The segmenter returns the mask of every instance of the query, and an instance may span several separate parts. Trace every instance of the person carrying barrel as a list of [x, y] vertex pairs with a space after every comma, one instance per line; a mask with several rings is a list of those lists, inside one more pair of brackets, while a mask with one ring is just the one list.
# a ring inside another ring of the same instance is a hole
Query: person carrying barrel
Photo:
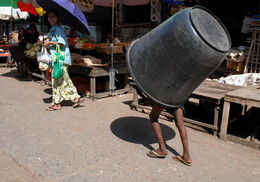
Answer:
[[[175, 160], [181, 162], [187, 166], [191, 166], [192, 165], [192, 161], [190, 155], [188, 143], [188, 138], [186, 129], [184, 125], [183, 115], [184, 111], [184, 105], [186, 101], [184, 101], [179, 108], [166, 108], [167, 112], [172, 113], [174, 117], [172, 118], [174, 119], [179, 132], [183, 148], [183, 155], [176, 155], [172, 157]], [[155, 158], [164, 158], [167, 156], [168, 152], [166, 146], [166, 144], [163, 137], [160, 125], [158, 121], [159, 116], [161, 112], [164, 108], [155, 104], [154, 104], [152, 108], [152, 110], [149, 116], [151, 123], [152, 128], [157, 139], [159, 146], [159, 148], [155, 150], [150, 151], [146, 154], [150, 157]]]

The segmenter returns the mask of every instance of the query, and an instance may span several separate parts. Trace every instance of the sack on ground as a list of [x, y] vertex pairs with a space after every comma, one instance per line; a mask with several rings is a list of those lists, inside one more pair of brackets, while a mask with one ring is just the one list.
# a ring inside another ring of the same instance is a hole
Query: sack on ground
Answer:
[[54, 64], [52, 74], [52, 78], [56, 79], [61, 78], [63, 77], [64, 73], [63, 67], [63, 63], [65, 58], [64, 54], [61, 52], [59, 44], [57, 44], [56, 47], [56, 52], [54, 56]]

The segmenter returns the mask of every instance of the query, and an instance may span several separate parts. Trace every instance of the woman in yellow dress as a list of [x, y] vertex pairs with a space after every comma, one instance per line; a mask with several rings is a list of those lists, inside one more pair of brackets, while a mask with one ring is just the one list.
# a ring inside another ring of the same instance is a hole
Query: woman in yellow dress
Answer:
[[[49, 35], [49, 41], [45, 41], [43, 45], [43, 46], [48, 47], [50, 47], [51, 57], [54, 58], [54, 55], [56, 51], [56, 45], [59, 44], [61, 49], [61, 50], [65, 55], [64, 63], [63, 64], [64, 76], [61, 78], [56, 79], [52, 78], [52, 105], [45, 110], [50, 111], [60, 110], [61, 108], [61, 102], [64, 100], [70, 100], [74, 102], [73, 107], [74, 108], [78, 107], [83, 100], [78, 93], [76, 88], [70, 78], [68, 72], [68, 66], [71, 65], [71, 58], [68, 44], [66, 36], [62, 28], [58, 23], [59, 19], [59, 15], [57, 11], [55, 10], [50, 10], [48, 13], [48, 20], [49, 22], [52, 27], [50, 30]], [[54, 65], [54, 62], [52, 58], [52, 65]]]

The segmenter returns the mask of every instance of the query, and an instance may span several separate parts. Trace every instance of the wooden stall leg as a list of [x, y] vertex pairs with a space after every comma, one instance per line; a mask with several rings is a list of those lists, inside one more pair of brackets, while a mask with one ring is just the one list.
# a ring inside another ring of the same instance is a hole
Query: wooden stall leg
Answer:
[[124, 83], [123, 89], [125, 89], [129, 90], [128, 78], [128, 74], [123, 74], [123, 85]]
[[[219, 105], [215, 105], [214, 110], [214, 126], [218, 128], [219, 116], [219, 112], [220, 108]], [[219, 130], [214, 130], [213, 134], [216, 136], [218, 131]]]
[[90, 90], [91, 96], [93, 99], [96, 95], [96, 78], [94, 77], [90, 77]]
[[10, 62], [12, 62], [13, 61], [11, 55], [11, 54], [7, 57], [6, 62], [6, 68], [10, 66]]
[[132, 109], [138, 110], [137, 109], [136, 107], [138, 106], [138, 94], [136, 89], [136, 85], [132, 85], [133, 99], [131, 106], [131, 110]]
[[220, 130], [220, 139], [225, 140], [226, 138], [227, 132], [228, 122], [229, 116], [230, 106], [230, 102], [225, 101], [224, 104], [223, 110], [222, 119]]

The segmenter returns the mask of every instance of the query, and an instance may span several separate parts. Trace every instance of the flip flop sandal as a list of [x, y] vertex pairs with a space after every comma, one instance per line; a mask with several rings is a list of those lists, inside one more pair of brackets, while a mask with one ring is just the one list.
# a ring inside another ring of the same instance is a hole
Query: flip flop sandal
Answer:
[[192, 166], [192, 163], [187, 162], [180, 156], [173, 156], [172, 158], [176, 161], [180, 162], [188, 166]]
[[77, 101], [79, 102], [75, 102], [72, 107], [75, 108], [79, 107], [82, 102], [84, 102], [85, 99], [81, 99], [81, 98]]
[[61, 110], [61, 108], [55, 108], [52, 106], [49, 107], [45, 110], [48, 111], [52, 111]]
[[154, 158], [164, 158], [168, 155], [166, 154], [160, 154], [154, 150], [153, 150], [148, 153], [147, 154], [149, 157]]

